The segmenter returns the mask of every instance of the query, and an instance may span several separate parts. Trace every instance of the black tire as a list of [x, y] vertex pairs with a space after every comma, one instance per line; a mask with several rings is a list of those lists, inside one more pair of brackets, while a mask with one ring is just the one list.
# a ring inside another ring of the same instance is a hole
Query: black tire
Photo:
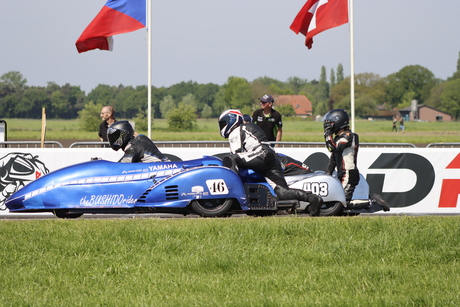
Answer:
[[53, 213], [57, 218], [72, 219], [78, 218], [82, 216], [84, 214], [82, 213], [69, 213], [69, 211], [64, 209], [55, 209], [57, 210], [53, 210]]
[[203, 217], [217, 217], [228, 216], [227, 212], [232, 207], [233, 201], [232, 199], [198, 199], [191, 202], [191, 208], [199, 215]]
[[322, 206], [320, 212], [320, 216], [342, 216], [343, 214], [344, 208], [341, 202], [324, 202]]

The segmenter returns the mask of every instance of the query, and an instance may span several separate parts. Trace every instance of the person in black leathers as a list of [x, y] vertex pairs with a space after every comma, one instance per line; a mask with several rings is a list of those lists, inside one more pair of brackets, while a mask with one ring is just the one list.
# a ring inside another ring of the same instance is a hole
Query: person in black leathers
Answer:
[[146, 136], [141, 134], [136, 135], [131, 125], [128, 121], [117, 121], [111, 125], [107, 130], [107, 135], [110, 145], [113, 150], [117, 151], [121, 148], [124, 152], [124, 156], [117, 162], [131, 163], [144, 162], [169, 162], [168, 158], [164, 156], [154, 143]]
[[347, 202], [351, 201], [354, 190], [359, 181], [359, 171], [357, 165], [357, 159], [359, 144], [359, 138], [357, 134], [352, 132], [349, 128], [349, 117], [347, 112], [341, 109], [335, 109], [325, 114], [323, 118], [324, 136], [327, 149], [332, 153], [325, 173], [331, 175], [336, 168], [337, 170], [337, 178], [341, 181], [345, 194]]
[[[349, 115], [344, 109], [334, 109], [327, 113], [323, 118], [324, 136], [327, 149], [331, 152], [330, 160], [326, 169], [325, 173], [331, 175], [336, 168], [337, 170], [337, 177], [341, 182], [345, 195], [348, 209], [368, 209], [371, 203], [364, 203], [354, 204], [351, 202], [354, 191], [359, 182], [360, 178], [357, 162], [358, 151], [359, 147], [359, 139], [358, 135], [350, 130], [349, 123]], [[384, 211], [389, 211], [390, 209], [387, 203], [383, 200], [379, 194], [372, 194], [371, 201], [377, 203], [383, 207]]]
[[265, 134], [262, 129], [252, 122], [243, 123], [243, 116], [239, 110], [227, 110], [220, 115], [218, 122], [221, 136], [229, 139], [230, 150], [231, 154], [224, 157], [223, 160], [224, 165], [237, 172], [239, 168], [251, 169], [263, 175], [274, 190], [279, 200], [288, 200], [295, 199], [310, 203], [310, 215], [315, 216], [319, 216], [322, 203], [322, 198], [316, 195], [302, 190], [289, 188], [284, 177], [280, 161], [276, 153], [269, 143]]

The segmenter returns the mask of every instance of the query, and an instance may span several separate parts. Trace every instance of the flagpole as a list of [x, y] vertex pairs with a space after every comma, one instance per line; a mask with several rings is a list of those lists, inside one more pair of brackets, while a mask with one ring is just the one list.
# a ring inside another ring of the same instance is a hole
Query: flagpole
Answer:
[[355, 100], [354, 77], [354, 33], [353, 10], [353, 0], [349, 0], [349, 13], [350, 35], [350, 85], [351, 107], [351, 130], [355, 132]]
[[147, 59], [148, 65], [148, 84], [147, 88], [148, 94], [148, 137], [151, 138], [151, 132], [152, 122], [151, 115], [152, 95], [151, 91], [152, 85], [152, 50], [151, 27], [152, 15], [151, 0], [147, 0], [147, 33], [148, 55], [148, 61]]

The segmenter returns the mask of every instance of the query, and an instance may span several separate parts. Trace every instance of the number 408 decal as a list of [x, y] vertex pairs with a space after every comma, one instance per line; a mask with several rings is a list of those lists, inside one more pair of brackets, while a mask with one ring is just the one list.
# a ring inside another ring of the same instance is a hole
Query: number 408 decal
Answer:
[[228, 194], [229, 192], [225, 182], [223, 179], [219, 179], [215, 180], [207, 180], [206, 183], [209, 190], [212, 195], [217, 195]]
[[328, 186], [327, 182], [305, 182], [303, 186], [303, 190], [307, 191], [320, 196], [323, 197], [328, 196]]

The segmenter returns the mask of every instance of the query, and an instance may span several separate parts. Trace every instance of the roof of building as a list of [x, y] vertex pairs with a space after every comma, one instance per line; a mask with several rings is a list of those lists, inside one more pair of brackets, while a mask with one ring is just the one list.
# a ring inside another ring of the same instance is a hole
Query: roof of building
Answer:
[[278, 105], [283, 105], [290, 104], [293, 108], [297, 116], [303, 116], [312, 115], [312, 104], [311, 102], [306, 96], [302, 95], [280, 95], [275, 98], [275, 107], [278, 103]]

